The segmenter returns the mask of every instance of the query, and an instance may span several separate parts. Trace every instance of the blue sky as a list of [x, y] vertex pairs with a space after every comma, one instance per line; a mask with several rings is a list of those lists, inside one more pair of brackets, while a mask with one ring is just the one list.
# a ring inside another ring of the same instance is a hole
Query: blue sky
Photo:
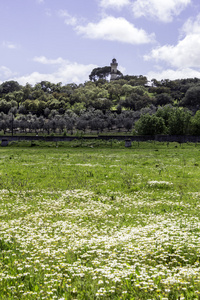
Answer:
[[1, 34], [0, 39], [0, 83], [9, 80], [15, 80], [24, 86], [27, 82], [33, 85], [43, 80], [47, 80], [56, 83], [61, 82], [65, 84], [74, 82], [78, 84], [87, 81], [90, 73], [94, 67], [102, 67], [110, 64], [111, 60], [115, 57], [118, 62], [120, 71], [125, 75], [145, 75], [150, 80], [154, 78], [159, 79], [176, 79], [181, 78], [200, 77], [200, 0], [194, 0], [72, 0], [1, 0], [0, 5], [1, 16], [0, 21]]

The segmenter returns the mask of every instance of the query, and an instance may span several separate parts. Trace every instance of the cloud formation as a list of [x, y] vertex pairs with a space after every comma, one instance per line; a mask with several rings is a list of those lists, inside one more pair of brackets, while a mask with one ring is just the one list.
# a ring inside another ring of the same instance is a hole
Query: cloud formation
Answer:
[[189, 18], [185, 23], [183, 26], [182, 30], [183, 34], [188, 35], [192, 33], [194, 34], [197, 33], [195, 34], [200, 34], [200, 14], [195, 17], [197, 18]]
[[185, 68], [181, 69], [176, 69], [178, 70], [168, 69], [157, 72], [153, 71], [147, 73], [146, 75], [148, 79], [148, 80], [155, 79], [159, 80], [166, 79], [174, 80], [178, 79], [193, 78], [200, 78], [200, 71], [189, 68]]
[[165, 45], [152, 50], [150, 54], [145, 56], [145, 59], [148, 60], [153, 59], [157, 61], [163, 61], [172, 66], [178, 68], [195, 68], [200, 67], [200, 16], [199, 14], [195, 20], [189, 19], [184, 25], [182, 30], [185, 35], [182, 39], [178, 41], [177, 45]]
[[35, 61], [42, 64], [57, 65], [58, 65], [57, 69], [52, 73], [45, 73], [33, 72], [33, 73], [22, 76], [11, 78], [9, 79], [11, 80], [15, 80], [19, 82], [20, 84], [24, 85], [28, 82], [33, 85], [44, 80], [54, 83], [62, 82], [63, 84], [72, 83], [78, 83], [76, 84], [82, 83], [88, 80], [89, 80], [89, 75], [94, 68], [98, 66], [91, 64], [87, 65], [81, 64], [79, 64], [76, 62], [70, 62], [59, 57], [60, 58], [54, 59], [49, 59], [44, 56], [40, 56], [42, 57], [35, 57], [34, 60]]
[[75, 29], [77, 33], [82, 35], [87, 38], [94, 39], [100, 39], [112, 41], [116, 41], [124, 43], [135, 44], [144, 44], [152, 42], [154, 39], [154, 35], [146, 33], [143, 29], [139, 29], [122, 17], [116, 18], [112, 16], [108, 16], [104, 18], [98, 23], [89, 23], [85, 26], [77, 26]]
[[160, 21], [165, 22], [167, 23], [172, 21], [174, 16], [178, 16], [191, 2], [191, 0], [163, 0], [165, 1], [159, 0], [138, 0], [134, 2], [133, 2], [132, 6], [133, 12], [135, 17], [144, 17], [157, 19]]
[[11, 49], [11, 50], [19, 48], [19, 45], [13, 43], [9, 41], [4, 41], [3, 40], [2, 45], [4, 48]]
[[121, 8], [130, 4], [130, 1], [128, 0], [100, 0], [100, 6], [106, 9], [109, 8], [121, 9]]
[[64, 23], [67, 25], [75, 26], [77, 23], [77, 18], [69, 14], [68, 11], [64, 10], [60, 10], [58, 13], [58, 16], [62, 18], [64, 18]]
[[16, 76], [16, 73], [12, 72], [9, 68], [5, 66], [1, 66], [0, 69], [0, 77], [7, 79], [13, 76]]
[[38, 56], [40, 57], [35, 57], [34, 56], [33, 61], [43, 64], [47, 65], [51, 65], [60, 64], [66, 63], [68, 62], [60, 57], [56, 59], [49, 59], [44, 56]]

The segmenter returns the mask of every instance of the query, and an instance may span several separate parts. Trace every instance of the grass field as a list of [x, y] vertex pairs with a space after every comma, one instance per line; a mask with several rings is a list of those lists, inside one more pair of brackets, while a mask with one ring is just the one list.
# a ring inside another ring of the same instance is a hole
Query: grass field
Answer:
[[152, 143], [132, 143], [132, 148], [125, 148], [123, 142], [92, 142], [77, 141], [69, 143], [56, 143], [42, 144], [23, 142], [0, 148], [0, 300], [19, 299], [139, 299], [200, 299], [200, 148], [200, 144]]

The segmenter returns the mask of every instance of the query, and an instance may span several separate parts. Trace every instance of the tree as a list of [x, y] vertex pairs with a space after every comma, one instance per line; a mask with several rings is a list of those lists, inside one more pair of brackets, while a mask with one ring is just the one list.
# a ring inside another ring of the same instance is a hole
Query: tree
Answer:
[[85, 111], [85, 104], [83, 103], [75, 103], [71, 108], [74, 113], [78, 115], [79, 115]]
[[47, 119], [48, 117], [49, 116], [51, 111], [50, 110], [47, 106], [44, 110], [44, 115]]
[[53, 131], [55, 134], [57, 127], [58, 129], [58, 122], [57, 118], [54, 118], [50, 120], [50, 127]]
[[17, 81], [15, 81], [11, 80], [13, 81], [9, 81], [3, 82], [0, 86], [0, 95], [11, 93], [15, 91], [19, 91], [22, 88]]
[[19, 114], [26, 115], [28, 113], [24, 105], [20, 105], [18, 111]]
[[122, 131], [121, 130], [122, 127], [123, 129], [124, 124], [124, 119], [122, 114], [121, 114], [117, 116], [116, 119], [116, 127], [118, 128], [118, 132]]
[[68, 130], [71, 131], [71, 136], [73, 133], [73, 132], [75, 121], [73, 118], [68, 118], [70, 117], [66, 118], [65, 117], [66, 124], [66, 128], [68, 132]]
[[152, 103], [152, 99], [147, 95], [146, 94], [142, 95], [142, 96], [137, 93], [133, 92], [123, 101], [121, 101], [121, 105], [127, 109], [136, 110], [134, 111], [139, 110], [151, 104]]
[[113, 81], [109, 83], [108, 84], [107, 88], [108, 92], [108, 98], [111, 100], [116, 100], [116, 101], [120, 100], [120, 96], [122, 95], [122, 89], [120, 84], [118, 82], [120, 81], [116, 80], [118, 81]]
[[77, 122], [76, 127], [77, 129], [83, 131], [84, 133], [87, 127], [88, 123], [86, 120], [79, 118], [79, 120]]
[[132, 119], [128, 118], [124, 120], [124, 127], [128, 132], [132, 129], [133, 123]]
[[132, 91], [133, 93], [134, 87], [133, 86], [128, 84], [124, 84], [121, 89], [123, 95], [127, 95], [126, 96], [131, 94]]
[[4, 99], [8, 102], [9, 102], [15, 99], [14, 93], [8, 93], [4, 95], [3, 98]]
[[65, 119], [64, 118], [60, 118], [58, 121], [58, 126], [60, 133], [63, 132], [64, 129], [66, 125]]
[[19, 107], [19, 106], [23, 99], [24, 95], [23, 91], [16, 91], [12, 94], [14, 94], [15, 100], [18, 104], [18, 109]]
[[19, 123], [19, 127], [21, 131], [26, 133], [26, 129], [28, 128], [28, 124], [26, 116], [23, 116], [23, 115], [18, 118]]
[[139, 85], [143, 86], [147, 85], [148, 81], [146, 76], [141, 75], [137, 76], [133, 75], [127, 75], [120, 77], [119, 81], [120, 79], [121, 81], [121, 78], [129, 82], [127, 83], [131, 85], [134, 86], [141, 86]]
[[2, 112], [6, 114], [8, 113], [11, 107], [12, 107], [11, 102], [7, 102], [6, 100], [0, 100], [0, 112]]
[[196, 86], [195, 86], [188, 89], [185, 95], [185, 96], [181, 102], [182, 105], [185, 106], [195, 106], [199, 107], [200, 103], [200, 85]]
[[106, 123], [106, 127], [109, 129], [107, 130], [112, 130], [114, 126], [116, 123], [116, 118], [115, 114], [112, 113], [111, 115], [111, 113], [106, 115], [107, 118]]
[[45, 110], [47, 104], [45, 103], [47, 102], [42, 101], [38, 101], [37, 110], [36, 112], [38, 116], [43, 115], [44, 114], [44, 110]]
[[12, 107], [11, 108], [8, 113], [9, 114], [13, 114], [16, 118], [17, 112], [17, 107], [14, 106]]
[[35, 113], [37, 112], [38, 102], [38, 100], [30, 100], [28, 99], [24, 101], [23, 106], [25, 107], [26, 111], [30, 112]]
[[36, 85], [41, 86], [38, 88], [41, 88], [45, 93], [49, 93], [52, 92], [54, 84], [50, 83], [52, 82], [46, 81], [42, 81]]
[[188, 133], [190, 124], [191, 116], [191, 112], [188, 110], [181, 109], [179, 108], [175, 108], [171, 113], [169, 117], [168, 124], [168, 130], [170, 135], [184, 135]]
[[98, 135], [100, 129], [101, 133], [102, 132], [106, 125], [103, 119], [102, 119], [97, 116], [97, 117], [92, 118], [89, 123], [89, 124], [91, 130], [96, 130]]
[[43, 130], [45, 120], [43, 116], [41, 116], [38, 118], [39, 126], [40, 131], [42, 129]]
[[51, 110], [56, 109], [57, 111], [60, 107], [60, 103], [57, 99], [53, 98], [52, 99], [48, 101], [48, 108]]
[[27, 84], [22, 88], [23, 94], [23, 101], [25, 101], [27, 99], [31, 99], [32, 87], [29, 83], [25, 83]]
[[162, 117], [164, 120], [166, 128], [167, 126], [168, 128], [169, 123], [169, 119], [171, 114], [173, 114], [173, 113], [176, 108], [175, 108], [171, 105], [166, 105], [162, 107], [159, 107], [156, 113], [157, 118], [158, 117]]
[[190, 133], [194, 135], [200, 135], [200, 110], [198, 110], [195, 115], [191, 118], [191, 128]]
[[135, 128], [139, 135], [152, 135], [161, 134], [165, 133], [166, 129], [164, 121], [162, 117], [157, 117], [156, 115], [152, 115], [147, 114], [143, 115], [142, 115], [139, 120], [135, 123]]
[[111, 71], [111, 67], [109, 66], [104, 66], [106, 67], [102, 67], [94, 68], [89, 76], [89, 78], [90, 80], [95, 82], [96, 81], [99, 79], [104, 79], [109, 76], [109, 75]]
[[112, 101], [106, 98], [97, 98], [96, 100], [91, 102], [91, 106], [95, 108], [96, 109], [101, 110], [105, 112], [105, 111], [110, 109], [111, 108], [113, 104]]
[[51, 126], [50, 122], [51, 124], [51, 120], [47, 119], [44, 124], [44, 128], [47, 132], [48, 136], [49, 135]]
[[35, 131], [36, 134], [38, 134], [38, 132], [40, 128], [40, 123], [38, 119], [39, 118], [37, 118], [33, 119], [33, 120], [31, 128]]
[[[111, 67], [109, 66], [104, 66], [106, 67], [102, 67], [94, 68], [89, 76], [89, 78], [90, 80], [95, 82], [96, 81], [100, 79], [105, 79], [110, 75], [111, 71]], [[117, 75], [122, 75], [122, 74], [118, 69], [117, 71]]]
[[4, 120], [0, 120], [0, 130], [3, 130], [5, 135], [6, 132], [7, 126], [7, 124], [5, 120]]
[[173, 102], [173, 100], [171, 96], [167, 93], [160, 93], [162, 94], [157, 94], [155, 98], [156, 100], [156, 105], [161, 105], [159, 106], [170, 104], [174, 103]]

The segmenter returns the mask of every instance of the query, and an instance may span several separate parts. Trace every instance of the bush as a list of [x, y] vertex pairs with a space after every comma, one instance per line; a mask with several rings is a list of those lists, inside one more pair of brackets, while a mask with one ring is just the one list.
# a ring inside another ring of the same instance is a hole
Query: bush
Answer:
[[200, 135], [200, 111], [197, 111], [194, 117], [191, 118], [191, 120], [190, 133], [194, 135]]
[[158, 117], [155, 115], [150, 116], [149, 114], [144, 114], [146, 115], [142, 115], [135, 125], [135, 129], [137, 130], [138, 134], [143, 135], [149, 135], [162, 134], [166, 133], [166, 127], [163, 118], [159, 117]]
[[191, 116], [191, 112], [187, 110], [181, 109], [174, 109], [172, 113], [170, 114], [168, 122], [169, 122], [168, 128], [169, 134], [174, 135], [183, 135], [188, 134], [190, 125]]

